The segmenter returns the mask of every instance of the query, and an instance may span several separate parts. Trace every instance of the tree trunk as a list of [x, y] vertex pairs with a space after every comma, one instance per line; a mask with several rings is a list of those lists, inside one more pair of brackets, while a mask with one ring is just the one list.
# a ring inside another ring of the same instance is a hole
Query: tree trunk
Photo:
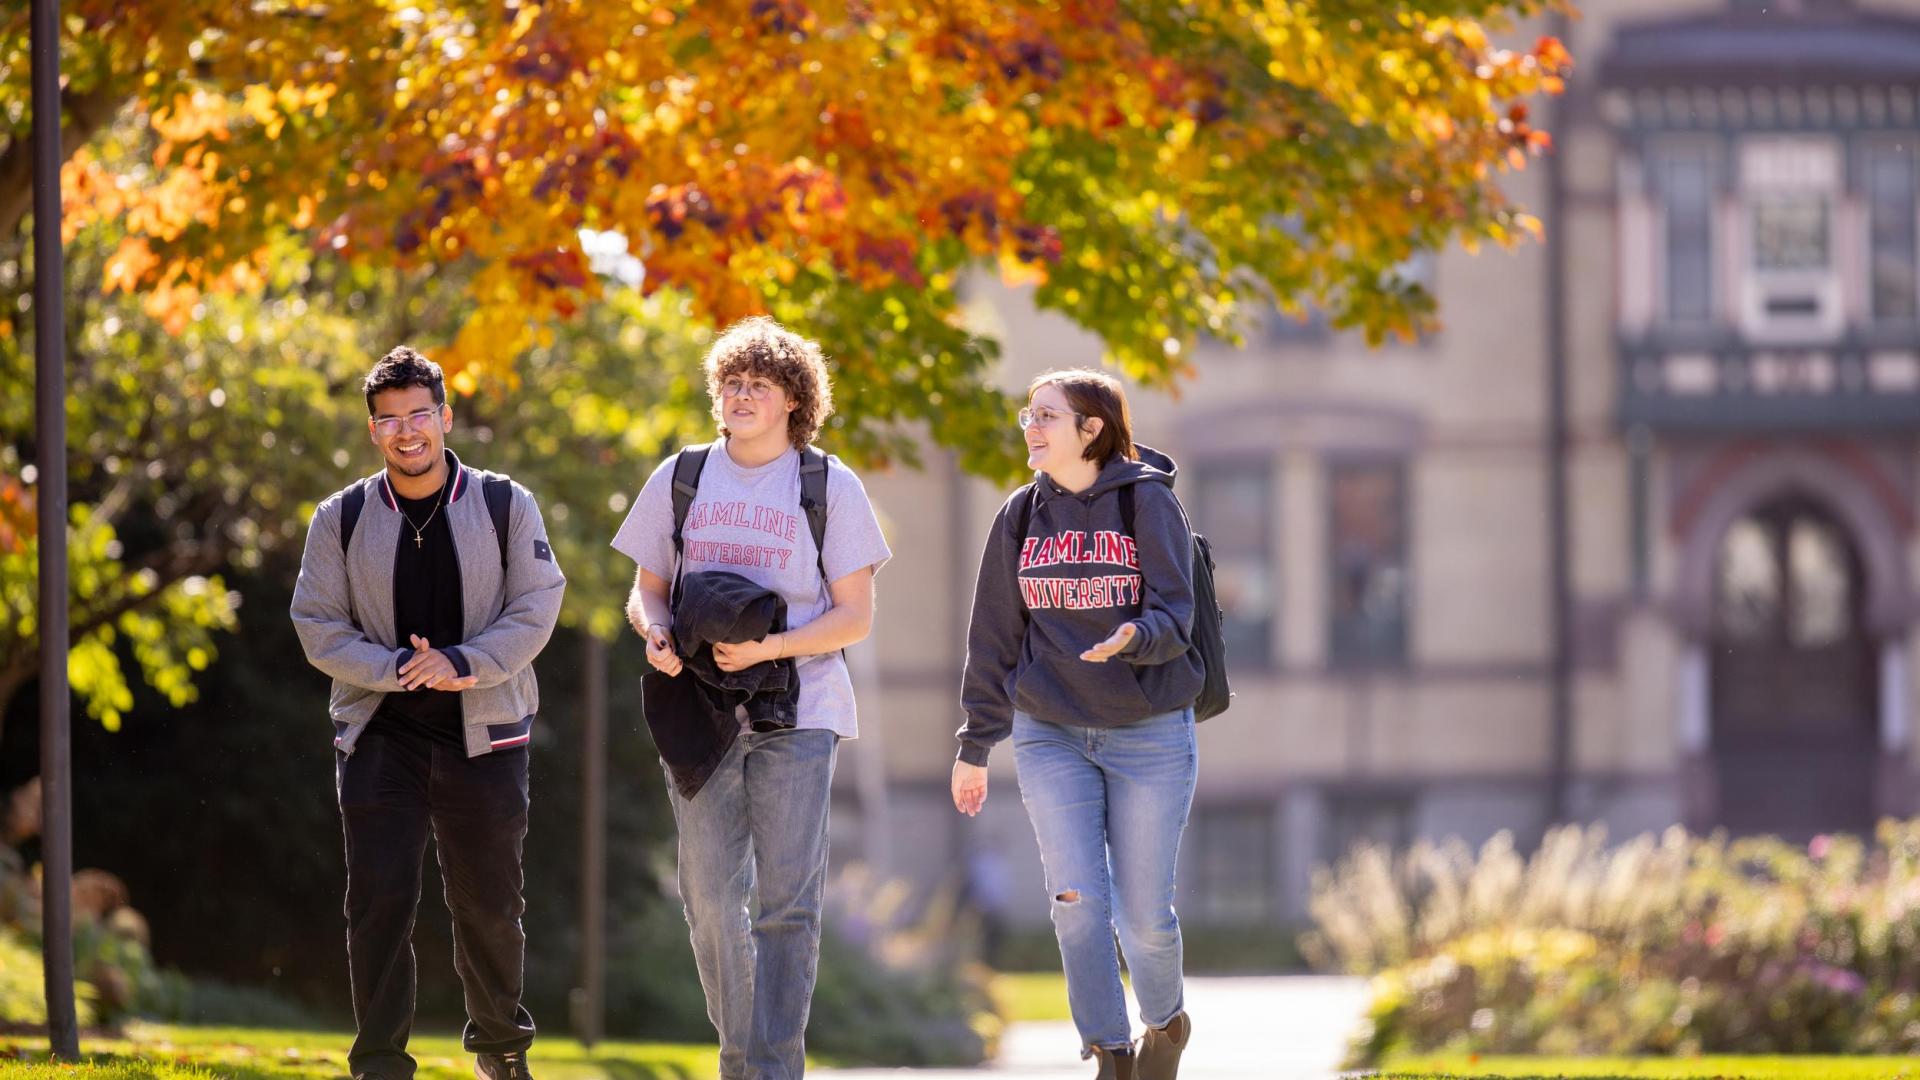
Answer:
[[24, 664], [16, 657], [0, 670], [0, 735], [4, 735], [7, 713], [13, 698], [25, 685], [34, 672], [37, 661], [37, 648], [23, 654], [32, 663]]

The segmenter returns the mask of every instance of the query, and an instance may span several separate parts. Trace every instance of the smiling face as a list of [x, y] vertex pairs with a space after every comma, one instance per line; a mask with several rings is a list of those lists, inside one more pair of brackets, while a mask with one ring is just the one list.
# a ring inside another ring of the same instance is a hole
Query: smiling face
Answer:
[[369, 421], [370, 439], [380, 450], [389, 468], [404, 476], [422, 476], [429, 472], [442, 460], [445, 437], [451, 428], [451, 406], [436, 404], [432, 390], [422, 385], [381, 390], [373, 394], [373, 413]]
[[720, 422], [728, 436], [746, 443], [767, 437], [777, 431], [782, 438], [786, 437], [789, 419], [797, 404], [780, 382], [766, 375], [745, 368], [731, 372], [719, 380], [717, 404]]
[[1099, 433], [1101, 422], [1098, 418], [1086, 419], [1075, 415], [1064, 391], [1056, 384], [1043, 384], [1032, 393], [1027, 410], [1030, 420], [1023, 433], [1028, 453], [1027, 464], [1031, 468], [1054, 476], [1085, 460], [1087, 448]]

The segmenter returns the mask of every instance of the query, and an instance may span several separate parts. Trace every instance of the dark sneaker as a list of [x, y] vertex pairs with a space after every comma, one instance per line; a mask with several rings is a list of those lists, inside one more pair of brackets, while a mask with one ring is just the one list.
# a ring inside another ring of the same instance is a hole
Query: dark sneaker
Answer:
[[503, 1054], [477, 1054], [474, 1070], [477, 1080], [533, 1080], [523, 1051]]

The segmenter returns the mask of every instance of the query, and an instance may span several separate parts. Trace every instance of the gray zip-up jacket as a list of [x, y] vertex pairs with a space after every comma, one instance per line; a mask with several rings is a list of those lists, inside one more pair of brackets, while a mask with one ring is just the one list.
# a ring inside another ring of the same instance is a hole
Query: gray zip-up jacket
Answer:
[[[475, 686], [459, 693], [469, 757], [527, 743], [540, 701], [532, 662], [549, 640], [561, 608], [565, 579], [554, 558], [537, 502], [523, 486], [513, 483], [505, 568], [482, 489], [486, 473], [463, 466], [449, 449], [449, 487], [444, 508], [460, 568], [465, 640], [436, 644], [460, 674], [477, 676]], [[346, 550], [341, 545], [342, 504], [349, 486], [319, 504], [310, 526], [291, 606], [291, 616], [309, 662], [333, 678], [329, 707], [337, 748], [349, 754], [386, 693], [402, 692], [398, 672], [414, 652], [397, 638], [394, 608], [394, 575], [403, 521], [383, 471], [365, 480], [367, 496]]]

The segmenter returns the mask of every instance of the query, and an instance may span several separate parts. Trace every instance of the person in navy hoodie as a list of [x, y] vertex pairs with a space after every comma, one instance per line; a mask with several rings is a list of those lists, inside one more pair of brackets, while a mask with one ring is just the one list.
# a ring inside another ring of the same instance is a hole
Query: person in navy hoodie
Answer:
[[[1177, 853], [1194, 792], [1197, 763], [1194, 708], [1205, 674], [1191, 644], [1194, 604], [1190, 526], [1172, 490], [1175, 468], [1170, 458], [1132, 442], [1130, 413], [1119, 381], [1100, 371], [1071, 370], [1044, 374], [1033, 383], [1018, 419], [1035, 479], [1003, 504], [987, 538], [976, 588], [962, 691], [965, 720], [952, 776], [952, 798], [960, 813], [978, 815], [988, 794], [987, 760], [994, 745], [1011, 735], [1020, 790], [1038, 840], [1082, 1056], [1099, 1058], [1100, 1080], [1172, 1080], [1190, 1031], [1183, 995], [1182, 940], [1173, 904]], [[1136, 1058], [1114, 942], [1116, 928], [1146, 1029]]]

